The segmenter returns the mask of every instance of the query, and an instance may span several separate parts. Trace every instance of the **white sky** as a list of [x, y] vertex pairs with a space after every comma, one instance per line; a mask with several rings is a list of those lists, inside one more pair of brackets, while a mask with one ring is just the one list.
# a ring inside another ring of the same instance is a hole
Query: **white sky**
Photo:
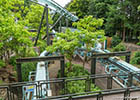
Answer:
[[65, 5], [71, 1], [72, 0], [53, 0], [62, 6], [64, 7]]

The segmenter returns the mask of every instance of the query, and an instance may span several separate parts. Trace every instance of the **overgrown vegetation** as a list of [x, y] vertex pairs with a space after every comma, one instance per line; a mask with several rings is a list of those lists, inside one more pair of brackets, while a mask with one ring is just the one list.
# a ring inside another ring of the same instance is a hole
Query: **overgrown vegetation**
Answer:
[[112, 37], [111, 43], [111, 47], [116, 47], [121, 41], [120, 37], [115, 35], [115, 36]]
[[[89, 70], [84, 69], [81, 65], [74, 64], [73, 63], [71, 72], [67, 69], [69, 69], [69, 63], [66, 63], [65, 70], [65, 76], [68, 77], [84, 76], [90, 75], [88, 71]], [[72, 81], [67, 83], [66, 92], [70, 94], [73, 93], [80, 93], [85, 92], [85, 88], [86, 84], [85, 85], [85, 80], [75, 80], [77, 81]], [[89, 91], [96, 91], [101, 90], [97, 87], [90, 81], [91, 86], [91, 90]], [[60, 72], [59, 70], [58, 77], [60, 77]], [[65, 90], [61, 91], [62, 92]], [[67, 78], [66, 80], [68, 80]]]
[[[77, 22], [73, 23], [73, 27], [74, 26], [80, 31], [76, 31], [72, 32], [68, 29], [65, 33], [57, 33], [55, 39], [53, 41], [53, 45], [52, 45], [48, 47], [47, 46], [47, 51], [52, 52], [58, 52], [58, 51], [68, 59], [70, 63], [70, 67], [71, 65], [72, 58], [74, 54], [74, 52], [77, 48], [81, 48], [82, 46], [81, 42], [85, 44], [84, 47], [86, 49], [85, 54], [85, 59], [87, 54], [91, 49], [91, 47], [93, 47], [96, 45], [94, 44], [105, 40], [104, 32], [105, 31], [99, 28], [101, 27], [103, 23], [103, 19], [98, 19], [94, 18], [91, 16], [87, 16], [82, 19], [81, 19]], [[98, 38], [99, 37], [101, 38]], [[71, 70], [71, 67], [70, 68]]]
[[122, 39], [124, 41], [130, 41], [134, 42], [131, 40], [135, 39], [135, 40], [139, 38], [137, 38], [140, 34], [140, 29], [139, 25], [140, 21], [139, 19], [140, 13], [140, 6], [139, 0], [73, 0], [68, 6], [67, 4], [67, 9], [75, 13], [78, 17], [83, 18], [84, 18], [84, 16], [92, 15], [97, 18], [104, 18], [104, 24], [102, 28], [103, 29], [105, 30], [106, 35], [110, 36], [119, 35]]
[[121, 43], [119, 44], [115, 47], [113, 49], [114, 52], [122, 51], [126, 51], [126, 47]]
[[29, 81], [29, 72], [34, 71], [36, 71], [36, 63], [23, 63], [22, 66], [22, 80], [25, 81]]
[[139, 51], [135, 53], [134, 56], [131, 61], [132, 64], [136, 64], [140, 65], [140, 51]]

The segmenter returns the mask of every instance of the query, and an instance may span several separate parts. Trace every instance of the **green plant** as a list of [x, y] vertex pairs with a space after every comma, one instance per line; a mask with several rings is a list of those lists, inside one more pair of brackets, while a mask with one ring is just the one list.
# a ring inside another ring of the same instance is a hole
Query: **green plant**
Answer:
[[113, 49], [114, 52], [123, 51], [127, 50], [126, 49], [126, 47], [121, 43], [119, 44], [115, 47]]
[[6, 65], [4, 61], [2, 60], [0, 60], [0, 68], [4, 67]]
[[136, 44], [140, 46], [140, 36], [138, 37], [139, 41], [139, 42]]
[[37, 70], [36, 69], [36, 63], [23, 63], [22, 66], [22, 77], [23, 81], [29, 81], [28, 78], [29, 76], [29, 72]]
[[112, 47], [116, 47], [121, 41], [120, 37], [115, 35], [115, 36], [112, 37], [111, 46]]
[[134, 56], [131, 61], [132, 64], [136, 64], [140, 65], [140, 51], [139, 51], [135, 53]]
[[[88, 70], [84, 69], [81, 65], [75, 64], [72, 65], [72, 70], [70, 73], [68, 69], [69, 69], [69, 63], [66, 63], [65, 70], [65, 76], [68, 77], [84, 76], [90, 75], [89, 74]], [[85, 87], [86, 83], [85, 85], [85, 80], [75, 80], [77, 81], [73, 81], [67, 82], [66, 92], [71, 94], [72, 93], [80, 93], [85, 92]], [[91, 84], [91, 91], [96, 91], [100, 90], [98, 87], [94, 87], [96, 86], [90, 82]], [[59, 69], [58, 76], [59, 78], [60, 76], [60, 71]], [[60, 92], [62, 93], [65, 91], [63, 90]], [[67, 81], [70, 79], [66, 79]]]

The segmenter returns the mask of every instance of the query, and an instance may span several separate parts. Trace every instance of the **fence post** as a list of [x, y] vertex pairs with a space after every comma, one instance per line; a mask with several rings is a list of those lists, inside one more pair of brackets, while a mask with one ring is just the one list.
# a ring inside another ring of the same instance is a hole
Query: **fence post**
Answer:
[[88, 76], [85, 83], [85, 92], [89, 92], [91, 89], [91, 80], [89, 76]]
[[131, 87], [133, 84], [133, 73], [131, 71], [128, 75], [128, 86], [126, 87]]
[[124, 93], [124, 99], [122, 100], [128, 100], [128, 97], [130, 97], [130, 92], [128, 88], [127, 88], [125, 92]]
[[97, 100], [103, 100], [103, 96], [101, 92], [97, 95]]
[[[91, 75], [95, 75], [96, 73], [96, 58], [92, 58], [91, 61]], [[95, 83], [95, 79], [96, 78], [92, 79], [92, 83], [96, 84]]]
[[[64, 74], [65, 68], [65, 63], [64, 59], [60, 61], [61, 71], [61, 78], [66, 76]], [[63, 79], [62, 85], [62, 89], [64, 89], [64, 95], [65, 93], [65, 79]]]
[[18, 82], [22, 82], [22, 74], [21, 67], [21, 63], [17, 63], [16, 68], [17, 66], [17, 72], [18, 78]]
[[110, 73], [107, 79], [107, 89], [112, 89], [112, 75]]
[[128, 63], [130, 63], [130, 59], [131, 55], [130, 57], [131, 53], [131, 51], [129, 56], [128, 54], [125, 58], [125, 61]]

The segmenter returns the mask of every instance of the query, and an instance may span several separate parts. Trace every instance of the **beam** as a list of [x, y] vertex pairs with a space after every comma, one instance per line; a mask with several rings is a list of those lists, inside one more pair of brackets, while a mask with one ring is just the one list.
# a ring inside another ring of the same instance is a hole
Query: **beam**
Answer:
[[16, 59], [17, 64], [18, 63], [31, 62], [45, 61], [58, 60], [64, 60], [64, 56], [49, 56], [47, 57], [34, 57], [22, 58]]
[[43, 23], [44, 17], [46, 10], [46, 8], [44, 8], [44, 9], [41, 20], [40, 24], [37, 35], [34, 46], [38, 45], [37, 44], [37, 40], [38, 41], [41, 28], [41, 27]]
[[121, 52], [106, 53], [100, 53], [92, 54], [92, 57], [90, 58], [107, 58], [115, 56], [130, 56], [131, 52], [129, 51], [123, 51]]

